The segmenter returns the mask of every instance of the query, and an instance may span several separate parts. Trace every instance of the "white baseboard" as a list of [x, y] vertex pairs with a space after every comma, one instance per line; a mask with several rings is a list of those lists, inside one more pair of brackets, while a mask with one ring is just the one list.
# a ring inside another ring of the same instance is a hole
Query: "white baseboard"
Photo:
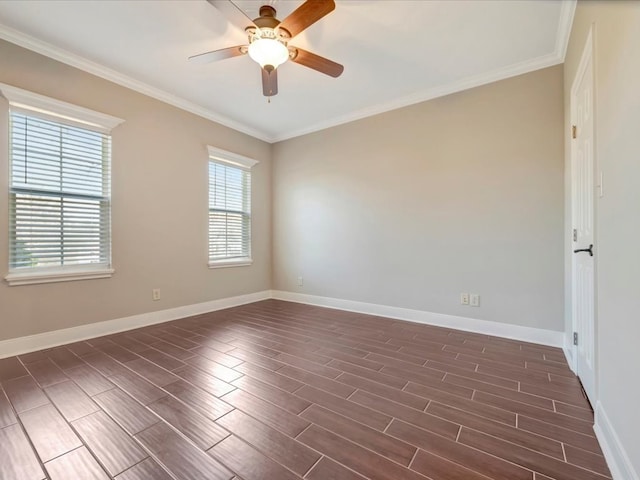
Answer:
[[289, 292], [264, 290], [260, 292], [136, 315], [22, 337], [0, 341], [0, 358], [12, 356], [133, 329], [250, 303], [271, 298], [350, 311], [451, 328], [558, 347], [563, 347], [563, 333], [559, 332], [456, 316], [389, 306]]
[[241, 305], [271, 298], [271, 291], [267, 290], [259, 292], [178, 307], [89, 324], [22, 337], [0, 341], [0, 358], [17, 355], [105, 335], [111, 334], [160, 323]]
[[564, 336], [564, 342], [562, 347], [569, 367], [573, 373], [577, 375], [577, 367], [575, 361], [574, 355], [575, 349], [573, 345], [573, 339], [570, 333], [566, 333]]
[[598, 401], [596, 405], [594, 430], [612, 475], [613, 480], [640, 480], [640, 476], [635, 470], [628, 455], [612, 425], [601, 403]]
[[420, 323], [439, 326], [501, 337], [557, 347], [563, 347], [564, 341], [564, 336], [563, 332], [554, 331], [457, 316], [403, 308], [355, 301], [275, 290], [272, 294], [272, 298], [299, 303], [326, 307], [386, 317]]

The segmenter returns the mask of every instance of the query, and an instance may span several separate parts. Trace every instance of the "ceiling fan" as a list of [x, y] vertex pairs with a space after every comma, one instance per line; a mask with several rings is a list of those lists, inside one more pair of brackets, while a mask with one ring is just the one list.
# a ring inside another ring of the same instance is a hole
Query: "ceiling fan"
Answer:
[[290, 40], [335, 9], [334, 0], [308, 0], [282, 21], [276, 19], [276, 10], [270, 5], [263, 5], [259, 11], [260, 16], [252, 21], [232, 0], [206, 0], [220, 10], [234, 24], [244, 29], [248, 36], [248, 45], [240, 45], [203, 53], [189, 57], [189, 61], [196, 63], [208, 63], [247, 54], [261, 66], [263, 94], [268, 97], [278, 94], [277, 67], [289, 60], [333, 77], [339, 77], [345, 69], [342, 65], [310, 52], [287, 44]]

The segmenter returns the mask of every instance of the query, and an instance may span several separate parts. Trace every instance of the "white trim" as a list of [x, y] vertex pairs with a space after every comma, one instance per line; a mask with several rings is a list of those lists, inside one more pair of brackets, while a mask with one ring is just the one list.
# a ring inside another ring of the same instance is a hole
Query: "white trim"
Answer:
[[61, 268], [47, 269], [36, 271], [11, 272], [4, 278], [10, 286], [15, 286], [50, 283], [104, 278], [109, 278], [114, 274], [114, 269], [110, 268], [100, 268], [93, 267], [89, 268]]
[[189, 101], [109, 68], [63, 49], [55, 46], [2, 24], [0, 24], [0, 38], [43, 55], [117, 84], [174, 106], [181, 109], [266, 142], [271, 142], [272, 138], [264, 132], [248, 126]]
[[109, 134], [114, 128], [125, 121], [119, 118], [35, 93], [6, 84], [0, 83], [0, 93], [8, 100], [9, 104], [14, 110], [18, 110], [28, 114], [34, 113], [41, 117], [46, 117], [57, 122], [72, 124], [76, 126]]
[[[0, 341], [0, 358], [4, 358], [79, 341], [147, 326], [273, 298], [293, 302], [376, 315], [418, 323], [434, 325], [553, 346], [562, 346], [562, 332], [533, 328], [416, 310], [317, 296], [300, 294], [292, 292], [263, 290], [263, 291], [196, 304], [177, 307], [165, 310], [146, 313], [27, 336]], [[631, 480], [640, 480], [635, 477]]]
[[434, 87], [405, 96], [388, 102], [375, 105], [305, 127], [281, 135], [277, 135], [271, 139], [271, 143], [275, 143], [365, 118], [448, 95], [534, 71], [560, 64], [564, 61], [555, 52], [543, 56], [474, 76], [450, 83]]
[[601, 447], [611, 473], [613, 480], [640, 480], [640, 475], [636, 472], [626, 451], [606, 413], [602, 404], [598, 401], [596, 405], [594, 430]]
[[556, 37], [555, 52], [558, 57], [564, 62], [569, 41], [574, 17], [577, 4], [577, 0], [566, 0], [561, 2], [561, 10]]
[[562, 0], [554, 50], [552, 53], [470, 77], [447, 84], [429, 88], [395, 100], [365, 108], [354, 112], [280, 135], [277, 135], [271, 139], [271, 144], [372, 116], [378, 114], [423, 102], [473, 88], [563, 63], [565, 58], [575, 11], [578, 0]]
[[254, 166], [259, 163], [259, 161], [239, 154], [208, 145], [207, 146], [209, 158], [215, 162], [225, 164], [229, 166], [249, 170]]
[[259, 292], [232, 297], [196, 304], [177, 307], [165, 310], [145, 313], [122, 318], [94, 323], [17, 338], [0, 341], [0, 358], [17, 355], [96, 337], [120, 332], [187, 317], [255, 302], [271, 298], [271, 292], [268, 290]]
[[250, 258], [245, 258], [241, 259], [228, 259], [216, 261], [209, 262], [208, 266], [211, 269], [223, 268], [243, 266], [249, 266], [253, 264], [253, 260]]
[[1, 24], [0, 25], [0, 37], [8, 41], [136, 91], [254, 137], [269, 143], [274, 143], [389, 111], [512, 77], [558, 64], [563, 63], [568, 43], [577, 0], [562, 0], [554, 51], [546, 55], [452, 83], [435, 87], [385, 103], [370, 107], [280, 135], [271, 135], [263, 131], [246, 125], [189, 101], [72, 53]]
[[563, 347], [563, 333], [561, 332], [477, 319], [418, 310], [326, 297], [274, 290], [271, 298], [288, 301], [386, 317], [391, 318], [473, 332], [557, 347]]
[[569, 367], [573, 373], [577, 375], [577, 369], [575, 364], [574, 349], [573, 342], [571, 336], [568, 332], [564, 337], [563, 351]]

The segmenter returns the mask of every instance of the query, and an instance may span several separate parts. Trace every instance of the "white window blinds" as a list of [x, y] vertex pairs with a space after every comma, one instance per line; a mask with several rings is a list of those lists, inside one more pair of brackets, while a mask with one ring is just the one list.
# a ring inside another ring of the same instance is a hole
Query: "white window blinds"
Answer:
[[210, 159], [209, 166], [209, 263], [213, 264], [226, 261], [241, 260], [250, 260], [251, 253], [251, 172], [247, 169]]
[[110, 204], [110, 172], [111, 138], [108, 134], [58, 122], [49, 118], [13, 110], [10, 115], [10, 267], [12, 271], [45, 267], [61, 267], [83, 265], [110, 266]]

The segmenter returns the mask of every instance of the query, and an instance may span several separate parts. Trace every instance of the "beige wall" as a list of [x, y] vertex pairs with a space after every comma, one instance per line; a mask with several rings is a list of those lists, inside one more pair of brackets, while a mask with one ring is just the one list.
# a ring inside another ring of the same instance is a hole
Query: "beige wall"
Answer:
[[[126, 121], [113, 131], [112, 202], [113, 262], [116, 272], [112, 278], [41, 285], [10, 287], [0, 280], [0, 340], [243, 294], [269, 289], [271, 280], [270, 145], [266, 143], [0, 40], [0, 82], [8, 84], [122, 118]], [[257, 159], [261, 162], [253, 169], [253, 266], [209, 270], [207, 266], [207, 144]], [[6, 132], [0, 136], [0, 192], [0, 233], [0, 274], [3, 278], [7, 270], [8, 211], [6, 190], [8, 179], [7, 137]], [[7, 132], [7, 102], [0, 96], [0, 131]], [[161, 288], [162, 299], [153, 303], [151, 299], [151, 288]]]
[[[275, 289], [423, 310], [559, 331], [563, 330], [563, 74], [561, 65], [401, 109], [276, 144], [274, 150], [273, 187], [274, 194], [273, 255]], [[481, 293], [481, 307], [460, 306], [460, 292]], [[298, 276], [304, 277], [304, 287], [297, 287]]]
[[[564, 129], [568, 132], [570, 90], [582, 53], [590, 26], [594, 27], [595, 51], [595, 146], [597, 169], [604, 173], [604, 196], [596, 201], [597, 326], [596, 331], [597, 365], [597, 398], [617, 434], [636, 472], [640, 476], [640, 443], [637, 438], [640, 425], [640, 386], [638, 368], [640, 364], [640, 322], [637, 317], [640, 310], [640, 253], [638, 249], [640, 230], [640, 49], [640, 2], [599, 1], [578, 3], [565, 64], [565, 109], [567, 122]], [[567, 179], [570, 178], [570, 159], [567, 139]], [[571, 316], [567, 314], [567, 331], [571, 332]], [[570, 312], [570, 297], [567, 295], [567, 312]], [[567, 187], [567, 207], [570, 192]], [[568, 273], [571, 265], [567, 261]]]

